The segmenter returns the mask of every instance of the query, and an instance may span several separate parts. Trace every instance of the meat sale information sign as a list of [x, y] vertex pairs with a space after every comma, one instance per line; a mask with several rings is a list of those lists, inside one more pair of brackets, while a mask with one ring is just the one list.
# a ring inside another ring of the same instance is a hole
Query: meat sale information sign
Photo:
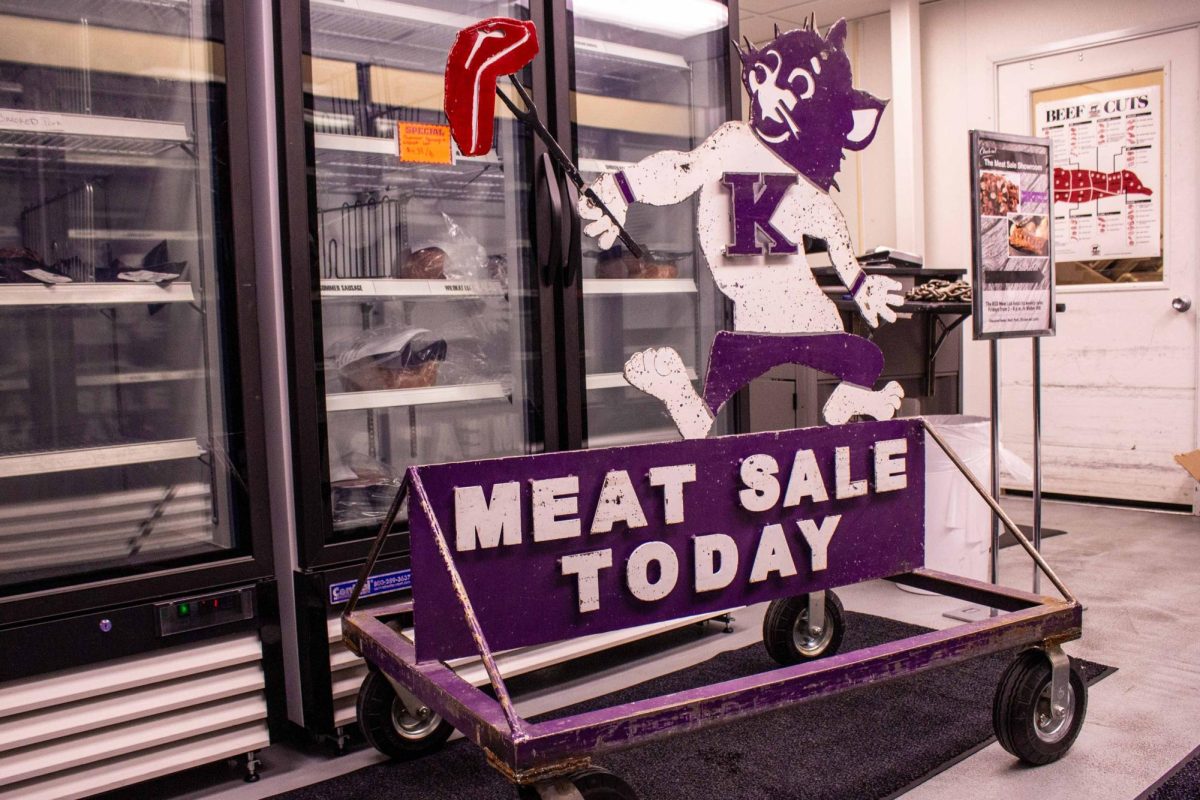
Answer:
[[448, 659], [477, 653], [463, 610], [463, 595], [469, 600], [490, 648], [497, 651], [716, 611], [907, 572], [924, 564], [924, 436], [920, 421], [908, 419], [427, 466], [411, 468], [410, 518], [414, 613], [420, 634], [415, 643], [419, 660]]
[[1050, 179], [1050, 140], [973, 130], [970, 137], [971, 157], [973, 257], [973, 322], [975, 339], [984, 339], [1052, 335], [1055, 327], [1052, 215]]
[[1035, 105], [1035, 124], [1039, 134], [1049, 138], [1053, 144], [1056, 258], [1060, 261], [1076, 261], [1156, 257], [1161, 255], [1161, 145], [1160, 86], [1151, 85], [1127, 90], [1082, 95]]

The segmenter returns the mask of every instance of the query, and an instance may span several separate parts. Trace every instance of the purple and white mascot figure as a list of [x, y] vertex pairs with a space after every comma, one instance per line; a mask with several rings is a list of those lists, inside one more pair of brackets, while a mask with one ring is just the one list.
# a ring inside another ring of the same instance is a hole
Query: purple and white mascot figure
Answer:
[[[847, 29], [844, 18], [833, 25], [824, 38], [811, 26], [783, 33], [761, 48], [741, 51], [742, 79], [752, 101], [750, 122], [726, 122], [692, 152], [661, 151], [626, 169], [600, 177], [591, 187], [623, 225], [629, 204], [672, 205], [699, 192], [697, 236], [716, 285], [734, 304], [734, 330], [716, 333], [702, 396], [695, 391], [679, 354], [672, 348], [652, 348], [632, 355], [623, 371], [628, 383], [662, 400], [684, 438], [705, 438], [719, 409], [741, 388], [774, 366], [787, 363], [802, 364], [842, 379], [822, 410], [828, 424], [842, 424], [857, 415], [889, 420], [900, 406], [902, 388], [894, 381], [874, 391], [884, 363], [880, 349], [869, 340], [845, 332], [837, 307], [816, 282], [803, 253], [802, 235], [825, 239], [833, 265], [869, 325], [895, 321], [902, 286], [890, 277], [866, 275], [855, 258], [845, 219], [828, 193], [846, 150], [862, 150], [872, 141], [886, 102], [853, 88], [850, 63], [843, 47]], [[597, 238], [601, 249], [613, 246], [619, 229], [586, 197], [578, 204], [587, 235]]]

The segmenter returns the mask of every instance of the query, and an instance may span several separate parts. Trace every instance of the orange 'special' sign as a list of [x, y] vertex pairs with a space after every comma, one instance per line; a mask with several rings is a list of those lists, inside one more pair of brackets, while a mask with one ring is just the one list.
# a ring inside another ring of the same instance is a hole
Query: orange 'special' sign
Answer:
[[425, 123], [397, 122], [397, 137], [400, 160], [406, 162], [452, 164], [451, 139], [450, 126]]

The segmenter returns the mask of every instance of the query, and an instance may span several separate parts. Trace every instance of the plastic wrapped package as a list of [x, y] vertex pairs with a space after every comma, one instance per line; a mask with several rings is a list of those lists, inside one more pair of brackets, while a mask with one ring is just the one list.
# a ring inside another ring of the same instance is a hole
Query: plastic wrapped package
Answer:
[[360, 451], [353, 450], [338, 458], [331, 458], [330, 473], [334, 524], [345, 524], [357, 521], [378, 519], [386, 515], [401, 481], [392, 469], [380, 460]]
[[447, 342], [435, 336], [427, 328], [391, 326], [368, 330], [334, 348], [338, 352], [334, 364], [347, 391], [356, 391], [426, 387], [437, 383], [440, 364], [447, 358]]

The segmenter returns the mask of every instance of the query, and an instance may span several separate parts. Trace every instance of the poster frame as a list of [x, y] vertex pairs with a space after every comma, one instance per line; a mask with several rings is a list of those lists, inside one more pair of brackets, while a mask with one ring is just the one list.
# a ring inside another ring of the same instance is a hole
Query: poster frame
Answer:
[[[992, 340], [1056, 336], [1056, 290], [1053, 204], [1053, 147], [1049, 138], [1013, 134], [974, 129], [969, 132], [971, 201], [972, 283], [972, 311], [973, 339], [978, 340]], [[1047, 162], [1048, 195], [1047, 199], [1048, 251], [1050, 277], [1048, 306], [1049, 312], [1047, 328], [1004, 331], [984, 331], [983, 301], [984, 297], [982, 232], [981, 223], [979, 144], [984, 139], [1000, 142], [1040, 146], [1046, 148]]]

